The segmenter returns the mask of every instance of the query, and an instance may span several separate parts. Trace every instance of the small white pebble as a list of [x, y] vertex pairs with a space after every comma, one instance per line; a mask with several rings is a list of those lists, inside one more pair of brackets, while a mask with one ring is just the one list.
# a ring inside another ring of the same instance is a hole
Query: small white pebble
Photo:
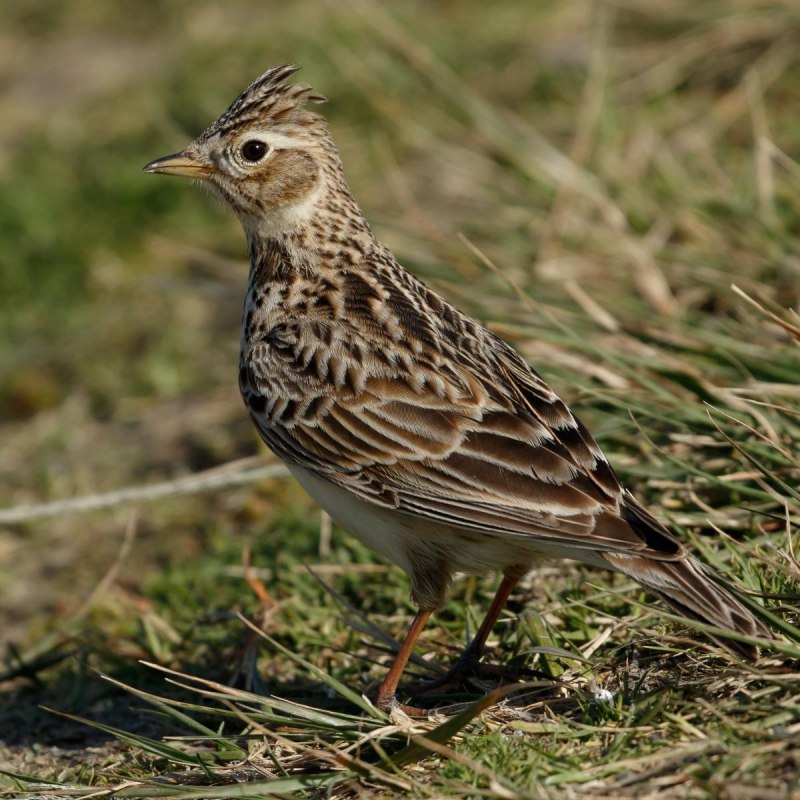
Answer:
[[594, 691], [594, 699], [596, 703], [607, 705], [613, 704], [614, 698], [614, 693], [607, 689], [598, 687]]

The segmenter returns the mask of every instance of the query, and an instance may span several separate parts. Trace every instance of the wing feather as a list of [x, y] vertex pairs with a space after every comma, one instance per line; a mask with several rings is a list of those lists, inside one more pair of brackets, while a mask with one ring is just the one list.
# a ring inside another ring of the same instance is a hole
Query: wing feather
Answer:
[[[410, 515], [491, 535], [523, 538], [604, 551], [648, 553], [668, 557], [658, 543], [645, 541], [621, 515], [624, 491], [597, 445], [556, 394], [509, 346], [450, 308], [440, 317], [448, 323], [423, 349], [402, 337], [395, 327], [381, 340], [375, 316], [365, 322], [297, 319], [281, 329], [280, 347], [274, 356], [262, 343], [244, 351], [241, 382], [255, 399], [249, 405], [264, 439], [285, 459], [301, 465], [367, 501], [390, 506]], [[380, 299], [361, 311], [381, 316]], [[276, 392], [292, 399], [284, 403], [273, 398]]]

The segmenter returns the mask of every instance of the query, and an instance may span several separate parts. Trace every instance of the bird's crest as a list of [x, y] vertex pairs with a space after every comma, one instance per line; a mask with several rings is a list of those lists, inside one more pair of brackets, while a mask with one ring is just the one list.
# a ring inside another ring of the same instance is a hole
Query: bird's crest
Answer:
[[275, 124], [287, 123], [304, 124], [317, 120], [317, 116], [305, 110], [304, 104], [308, 102], [320, 103], [325, 102], [326, 98], [314, 92], [311, 86], [304, 84], [291, 84], [286, 81], [301, 68], [297, 65], [285, 64], [270, 69], [250, 84], [226, 110], [200, 137], [200, 141], [231, 131], [257, 119], [266, 119]]

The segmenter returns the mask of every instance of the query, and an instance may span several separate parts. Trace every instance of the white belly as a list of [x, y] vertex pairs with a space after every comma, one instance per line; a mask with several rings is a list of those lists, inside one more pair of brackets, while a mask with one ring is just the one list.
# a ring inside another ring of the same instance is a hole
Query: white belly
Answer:
[[289, 465], [290, 471], [309, 494], [341, 527], [413, 576], [413, 561], [421, 558], [440, 560], [447, 565], [451, 573], [481, 574], [534, 560], [536, 554], [516, 537], [509, 538], [472, 531], [375, 505], [364, 500], [299, 466]]
[[308, 493], [331, 517], [341, 527], [365, 544], [378, 552], [410, 574], [411, 570], [409, 547], [419, 536], [414, 518], [365, 502], [351, 493], [316, 475], [312, 472], [296, 465], [288, 464], [290, 471]]
[[400, 567], [411, 577], [413, 583], [421, 565], [439, 564], [447, 575], [444, 580], [457, 573], [480, 574], [515, 567], [529, 567], [544, 558], [566, 557], [606, 569], [613, 568], [600, 554], [590, 549], [575, 547], [562, 541], [552, 541], [546, 536], [493, 533], [489, 534], [466, 528], [462, 528], [375, 505], [301, 467], [289, 464], [289, 469], [301, 485], [338, 525]]

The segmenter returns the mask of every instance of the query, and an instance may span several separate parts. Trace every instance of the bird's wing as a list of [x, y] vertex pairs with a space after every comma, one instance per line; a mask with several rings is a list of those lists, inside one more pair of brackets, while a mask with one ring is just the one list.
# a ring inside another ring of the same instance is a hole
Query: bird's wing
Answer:
[[637, 552], [661, 558], [676, 558], [684, 551], [658, 523], [648, 540], [624, 519], [625, 494], [607, 461], [584, 427], [540, 377], [508, 346], [477, 325], [471, 329], [469, 342], [450, 336], [454, 346], [445, 346], [446, 335], [434, 346], [434, 330], [414, 338], [402, 334], [386, 337], [377, 329], [369, 332], [345, 322], [294, 318], [250, 343], [243, 354], [239, 383], [251, 414], [264, 440], [281, 458], [307, 468], [365, 500], [417, 516], [492, 535], [535, 538], [591, 550]]

